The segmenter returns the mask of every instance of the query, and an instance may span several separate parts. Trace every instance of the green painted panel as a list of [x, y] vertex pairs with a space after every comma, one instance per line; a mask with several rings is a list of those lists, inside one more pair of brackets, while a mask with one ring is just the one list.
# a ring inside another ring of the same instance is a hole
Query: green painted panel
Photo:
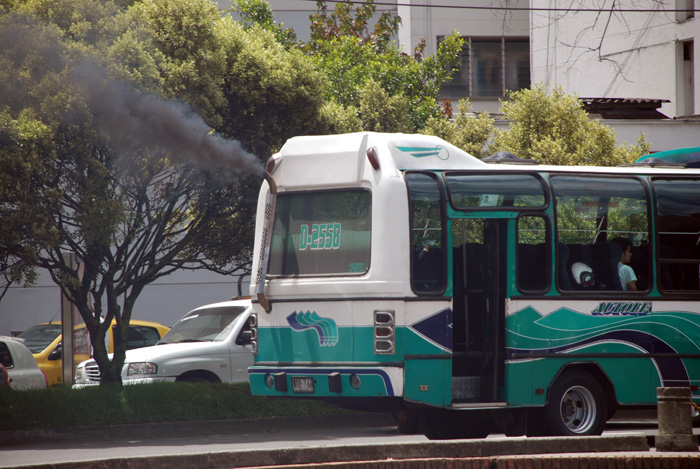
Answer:
[[398, 326], [395, 330], [395, 354], [374, 354], [374, 327], [338, 327], [338, 341], [332, 345], [324, 345], [320, 342], [317, 332], [312, 329], [301, 331], [296, 331], [289, 328], [267, 328], [261, 326], [258, 330], [259, 342], [259, 350], [255, 361], [266, 362], [313, 362], [317, 361], [330, 362], [369, 362], [387, 362], [402, 361], [405, 354], [418, 354], [443, 355], [449, 353], [408, 328]]
[[451, 393], [451, 374], [450, 370], [451, 364], [450, 360], [422, 360], [407, 360], [405, 363], [405, 371], [404, 394], [405, 398], [409, 400], [426, 403], [431, 405], [442, 406], [449, 404]]

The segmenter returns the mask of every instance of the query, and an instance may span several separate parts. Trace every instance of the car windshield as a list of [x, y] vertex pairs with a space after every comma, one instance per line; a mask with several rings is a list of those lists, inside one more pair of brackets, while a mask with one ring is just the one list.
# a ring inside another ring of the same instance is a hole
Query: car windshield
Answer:
[[220, 341], [224, 339], [232, 326], [235, 319], [246, 310], [246, 306], [225, 306], [227, 307], [206, 308], [193, 311], [188, 314], [175, 324], [172, 328], [157, 344], [162, 344], [188, 342], [213, 341]]
[[18, 336], [24, 340], [24, 343], [32, 353], [40, 353], [56, 339], [61, 334], [62, 330], [61, 323], [55, 324], [40, 324], [31, 327]]

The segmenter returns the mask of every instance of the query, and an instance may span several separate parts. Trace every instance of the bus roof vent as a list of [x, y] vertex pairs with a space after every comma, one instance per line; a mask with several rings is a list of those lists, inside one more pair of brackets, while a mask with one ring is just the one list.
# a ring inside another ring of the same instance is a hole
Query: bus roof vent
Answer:
[[509, 152], [505, 151], [500, 151], [488, 157], [483, 159], [484, 162], [494, 164], [512, 164], [529, 165], [533, 165], [538, 164], [537, 160], [531, 159], [526, 159], [520, 158], [513, 154]]
[[691, 168], [700, 168], [700, 147], [692, 147], [690, 148], [683, 148], [652, 153], [641, 157], [635, 163], [619, 165], [629, 167], [663, 167], [676, 168], [680, 167]]

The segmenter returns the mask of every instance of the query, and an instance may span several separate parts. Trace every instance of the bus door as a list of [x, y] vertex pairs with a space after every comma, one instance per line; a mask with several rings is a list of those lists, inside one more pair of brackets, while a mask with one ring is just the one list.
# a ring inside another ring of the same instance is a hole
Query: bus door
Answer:
[[504, 361], [504, 332], [506, 285], [506, 271], [508, 251], [507, 233], [510, 220], [497, 218], [462, 218], [452, 220], [453, 335], [452, 390], [452, 404], [482, 402], [497, 402], [499, 398], [499, 387], [503, 387]]

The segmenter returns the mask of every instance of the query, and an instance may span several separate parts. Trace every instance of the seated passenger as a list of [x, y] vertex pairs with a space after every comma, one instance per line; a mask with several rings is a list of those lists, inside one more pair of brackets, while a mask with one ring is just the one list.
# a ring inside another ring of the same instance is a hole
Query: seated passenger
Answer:
[[618, 237], [619, 238], [612, 239], [611, 242], [618, 244], [622, 250], [622, 254], [618, 266], [618, 272], [623, 291], [637, 291], [637, 287], [636, 284], [637, 278], [633, 269], [629, 264], [631, 260], [632, 254], [631, 250], [632, 246], [632, 242], [628, 238]]

